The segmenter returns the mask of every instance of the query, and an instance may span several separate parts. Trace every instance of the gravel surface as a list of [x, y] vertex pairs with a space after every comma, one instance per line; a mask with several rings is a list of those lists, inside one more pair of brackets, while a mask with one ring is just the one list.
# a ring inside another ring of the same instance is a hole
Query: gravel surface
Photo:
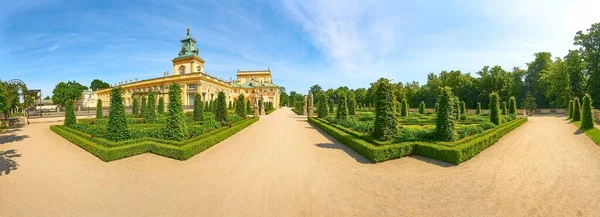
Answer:
[[531, 117], [528, 122], [502, 138], [499, 142], [468, 161], [456, 166], [416, 156], [374, 164], [311, 126], [304, 117], [297, 116], [290, 110], [284, 107], [221, 143], [185, 161], [179, 161], [151, 154], [145, 154], [106, 163], [49, 131], [49, 124], [33, 124], [20, 129], [10, 129], [0, 135], [0, 216], [600, 216], [600, 148], [561, 117], [547, 116]]

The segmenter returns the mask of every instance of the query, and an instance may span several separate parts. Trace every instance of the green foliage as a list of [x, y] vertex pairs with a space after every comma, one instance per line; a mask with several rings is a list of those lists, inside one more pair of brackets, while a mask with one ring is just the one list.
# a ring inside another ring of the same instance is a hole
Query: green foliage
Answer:
[[199, 94], [195, 94], [194, 103], [193, 115], [193, 119], [196, 121], [201, 121], [204, 119], [203, 114], [203, 107], [204, 103], [202, 101], [201, 95]]
[[56, 125], [50, 126], [51, 130], [71, 142], [96, 156], [104, 161], [112, 161], [148, 152], [163, 156], [181, 160], [185, 160], [215, 145], [245, 128], [256, 122], [259, 118], [251, 118], [236, 123], [231, 128], [227, 127], [222, 127], [204, 134], [200, 137], [193, 137], [183, 141], [179, 142], [160, 139], [148, 138], [141, 138], [119, 142], [108, 141], [101, 138], [92, 138], [87, 134], [81, 132], [70, 128]]
[[461, 114], [467, 114], [466, 109], [466, 105], [464, 101], [462, 101], [461, 104]]
[[204, 111], [209, 112], [211, 112], [209, 105], [209, 101], [206, 99], [205, 98], [204, 107]]
[[460, 120], [461, 118], [461, 113], [463, 109], [460, 107], [462, 107], [462, 103], [459, 101], [457, 101], [456, 104], [456, 120]]
[[594, 124], [592, 106], [592, 100], [590, 95], [586, 94], [585, 95], [582, 101], [583, 105], [582, 104], [581, 124], [581, 128], [585, 129], [594, 128]]
[[481, 113], [481, 102], [477, 102], [476, 115], [480, 115]]
[[123, 103], [122, 98], [122, 89], [118, 87], [112, 89], [110, 99], [110, 103], [109, 118], [106, 130], [107, 134], [106, 133], [106, 138], [112, 141], [121, 141], [125, 140], [129, 138], [129, 131]]
[[337, 98], [338, 96], [338, 106], [336, 116], [337, 119], [343, 119], [347, 118], [348, 114], [347, 103], [347, 98], [345, 93], [341, 92], [339, 92]]
[[573, 111], [573, 121], [581, 121], [581, 109], [580, 102], [578, 98], [574, 98]]
[[496, 129], [487, 131], [480, 135], [462, 142], [451, 147], [437, 144], [417, 141], [396, 143], [384, 145], [379, 145], [365, 139], [342, 128], [334, 126], [315, 118], [308, 118], [310, 122], [353, 150], [374, 162], [380, 162], [398, 158], [414, 154], [454, 164], [458, 164], [472, 158], [485, 149], [493, 144], [506, 134], [526, 122], [528, 119], [522, 119], [503, 125]]
[[503, 115], [507, 115], [507, 106], [506, 102], [502, 102], [501, 105], [501, 114]]
[[136, 116], [139, 115], [139, 103], [137, 98], [134, 98], [132, 104], [133, 104], [132, 107], [132, 114]]
[[94, 79], [91, 83], [90, 85], [90, 89], [93, 91], [97, 91], [99, 89], [110, 88], [110, 85], [108, 83], [104, 82], [103, 81], [98, 79]]
[[425, 114], [425, 103], [426, 102], [422, 101], [421, 102], [419, 105], [419, 113], [421, 114]]
[[350, 94], [348, 100], [348, 115], [354, 116], [357, 113], [355, 112], [356, 106], [356, 100], [354, 95], [352, 94]]
[[400, 106], [401, 106], [400, 116], [401, 115], [403, 117], [407, 117], [409, 112], [408, 99], [407, 101], [406, 97], [403, 97], [402, 101]]
[[241, 117], [246, 117], [245, 105], [244, 104], [246, 100], [244, 94], [240, 94], [237, 99], [236, 101], [235, 108], [236, 114]]
[[582, 129], [583, 131], [595, 144], [600, 145], [600, 129], [594, 128], [596, 127], [590, 128], [582, 128], [581, 123], [582, 125], [581, 121], [571, 122]]
[[333, 99], [329, 99], [329, 113], [334, 113], [334, 103]]
[[225, 92], [221, 91], [218, 94], [215, 107], [216, 107], [215, 112], [215, 117], [217, 121], [222, 122], [220, 121], [225, 121], [225, 123], [228, 119], [227, 107]]
[[64, 126], [71, 126], [76, 124], [77, 122], [73, 106], [73, 102], [71, 100], [67, 100], [65, 104], [65, 113]]
[[321, 97], [318, 102], [317, 111], [317, 116], [320, 118], [324, 118], [328, 116], [328, 111], [326, 99], [325, 97]]
[[68, 81], [67, 83], [61, 82], [58, 84], [56, 86], [53, 90], [52, 100], [55, 104], [63, 106], [66, 106], [66, 101], [70, 101], [74, 102], [81, 98], [81, 93], [82, 95], [83, 91], [88, 89], [88, 88], [80, 84], [75, 81]]
[[454, 137], [454, 121], [452, 118], [452, 113], [454, 105], [453, 97], [454, 98], [452, 91], [449, 87], [444, 87], [441, 92], [438, 98], [436, 112], [437, 116], [436, 121], [436, 136], [438, 140], [445, 141], [452, 141]]
[[574, 101], [572, 100], [569, 101], [568, 110], [568, 118], [571, 119], [573, 118]]
[[250, 103], [249, 99], [248, 102], [247, 100], [245, 105], [247, 106], [245, 106], [246, 108], [245, 112], [249, 114], [253, 112], [250, 104]]
[[164, 98], [165, 97], [161, 96], [160, 95], [157, 108], [157, 112], [160, 114], [164, 114], [165, 110]]
[[393, 93], [393, 87], [389, 80], [381, 78], [378, 81], [376, 85], [375, 96], [375, 116], [374, 127], [372, 135], [376, 138], [383, 141], [392, 139], [396, 135], [397, 129], [397, 124], [396, 120], [393, 115], [394, 109], [394, 102], [396, 101], [395, 97]]
[[494, 93], [490, 94], [490, 102], [489, 106], [490, 110], [490, 122], [497, 125], [500, 124], [500, 109], [499, 96], [496, 92], [492, 92]]
[[147, 103], [144, 115], [145, 122], [147, 123], [151, 123], [155, 122], [156, 118], [156, 94], [154, 93], [150, 93], [148, 96]]
[[530, 93], [526, 93], [526, 95], [524, 99], [524, 107], [527, 111], [528, 114], [533, 114], [537, 106], [536, 102], [536, 98]]
[[228, 109], [233, 109], [233, 106], [232, 101], [229, 101]]
[[181, 93], [181, 89], [179, 85], [174, 83], [169, 86], [169, 91], [168, 93], [169, 97], [168, 110], [168, 114], [167, 123], [164, 132], [165, 139], [179, 141], [181, 141], [188, 137], [187, 136], [186, 128], [185, 123], [185, 115], [183, 111]]
[[146, 97], [142, 97], [141, 100], [140, 115], [140, 116], [144, 117], [146, 114], [147, 106], [147, 102]]
[[102, 102], [99, 98], [97, 101], [96, 112], [96, 118], [103, 118], [103, 109], [102, 111], [103, 107]]
[[512, 115], [516, 116], [517, 114], [517, 107], [516, 98], [514, 97], [510, 97], [508, 102], [509, 104], [509, 110], [508, 114], [511, 115]]
[[9, 108], [8, 105], [9, 104], [8, 99], [6, 88], [4, 86], [3, 82], [0, 81], [0, 113], [2, 113], [7, 112]]

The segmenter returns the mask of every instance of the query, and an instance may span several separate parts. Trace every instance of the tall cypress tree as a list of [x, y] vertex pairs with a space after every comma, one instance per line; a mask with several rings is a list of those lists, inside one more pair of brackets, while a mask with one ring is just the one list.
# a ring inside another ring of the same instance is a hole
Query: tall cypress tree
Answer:
[[500, 110], [499, 95], [495, 92], [494, 92], [490, 94], [489, 99], [490, 97], [490, 102], [489, 106], [490, 110], [490, 122], [491, 122], [496, 125], [500, 124]]
[[593, 121], [591, 96], [587, 94], [585, 94], [582, 101], [583, 105], [582, 106], [581, 124], [581, 128], [586, 129], [594, 128], [594, 121]]
[[72, 126], [76, 124], [77, 122], [75, 112], [74, 113], [73, 101], [69, 100], [68, 99], [65, 103], [65, 113], [64, 126]]
[[168, 114], [166, 126], [164, 129], [164, 135], [165, 139], [180, 141], [184, 140], [187, 136], [187, 130], [185, 124], [185, 115], [183, 111], [182, 95], [182, 91], [180, 86], [174, 83], [169, 86], [169, 93]]
[[346, 119], [348, 114], [347, 105], [346, 94], [342, 92], [338, 93], [338, 106], [336, 115], [336, 119], [341, 120], [342, 120]]
[[227, 106], [226, 97], [224, 92], [222, 91], [221, 90], [218, 94], [216, 103], [215, 108], [215, 117], [217, 121], [221, 121], [225, 122], [228, 121]]
[[397, 129], [397, 123], [394, 117], [393, 112], [394, 108], [395, 97], [393, 93], [393, 87], [389, 80], [381, 78], [376, 84], [375, 97], [375, 116], [374, 127], [372, 135], [376, 138], [380, 140], [387, 140], [391, 139], [396, 135]]
[[574, 99], [573, 110], [573, 121], [581, 121], [581, 117], [580, 102], [578, 98], [576, 98]]
[[[454, 121], [452, 118], [452, 114], [454, 106], [454, 97], [449, 87], [444, 87], [441, 92], [438, 98], [436, 111], [437, 115], [436, 120], [436, 127], [435, 132], [438, 139], [442, 141], [452, 141], [454, 138]], [[460, 111], [457, 112], [460, 113]]]
[[517, 114], [516, 99], [514, 96], [512, 98], [511, 96], [508, 102], [509, 102], [509, 115], [514, 115], [516, 116]]
[[103, 107], [102, 102], [99, 98], [97, 101], [96, 112], [96, 118], [103, 118], [103, 109], [102, 111]]
[[106, 131], [106, 138], [112, 141], [120, 141], [125, 140], [129, 138], [129, 134], [126, 116], [125, 114], [124, 105], [122, 99], [122, 89], [119, 87], [112, 89], [111, 93], [109, 114], [109, 118]]
[[148, 101], [146, 106], [144, 118], [146, 123], [151, 123], [155, 122], [156, 118], [156, 111], [155, 104], [156, 106], [155, 97], [155, 93], [150, 93], [148, 97]]
[[204, 102], [203, 104], [202, 99], [200, 94], [195, 94], [194, 103], [193, 117], [195, 121], [202, 121], [203, 119], [203, 108]]
[[164, 98], [165, 97], [161, 96], [160, 95], [157, 108], [157, 112], [160, 114], [164, 114], [165, 110]]
[[139, 115], [139, 103], [137, 98], [134, 98], [133, 101], [132, 110], [132, 114], [135, 116]]
[[246, 117], [245, 106], [245, 98], [244, 94], [240, 94], [237, 99], [235, 105], [235, 110], [237, 115], [243, 118]]

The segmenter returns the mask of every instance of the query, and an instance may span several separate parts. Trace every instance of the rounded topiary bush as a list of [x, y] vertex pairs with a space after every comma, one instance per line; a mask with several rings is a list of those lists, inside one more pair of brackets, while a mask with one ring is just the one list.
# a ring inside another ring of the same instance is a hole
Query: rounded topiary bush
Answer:
[[166, 124], [164, 131], [164, 138], [170, 140], [182, 141], [187, 138], [187, 132], [185, 124], [185, 115], [183, 111], [182, 95], [181, 87], [174, 83], [169, 86], [169, 90], [168, 95], [169, 95], [168, 112]]
[[424, 101], [420, 101], [422, 102], [419, 104], [419, 113], [421, 114], [425, 114], [425, 105]]
[[147, 124], [148, 123], [153, 123], [156, 119], [156, 109], [155, 104], [156, 106], [155, 97], [155, 93], [150, 93], [148, 97], [148, 101], [146, 106], [144, 118]]
[[481, 102], [477, 102], [476, 113], [476, 115], [480, 115], [481, 113]]
[[393, 115], [394, 109], [394, 105], [395, 97], [393, 93], [393, 85], [386, 79], [381, 79], [376, 83], [375, 98], [375, 115], [374, 126], [372, 134], [376, 139], [383, 140], [387, 140], [391, 139], [396, 135], [397, 129], [397, 124], [396, 120]]
[[97, 101], [96, 112], [96, 118], [103, 118], [103, 109], [102, 111], [103, 107], [102, 102], [99, 98]]
[[401, 105], [401, 111], [400, 115], [403, 117], [407, 117], [409, 112], [409, 108], [408, 103], [406, 97], [403, 97], [402, 101], [400, 107]]
[[516, 117], [517, 113], [516, 98], [514, 97], [510, 97], [508, 103], [509, 101], [509, 113], [507, 114], [511, 115], [515, 115]]
[[336, 117], [338, 120], [342, 120], [346, 119], [348, 114], [347, 105], [347, 101], [346, 94], [342, 92], [341, 92], [339, 93], [338, 94], [338, 106], [337, 110]]
[[120, 141], [125, 140], [129, 138], [129, 132], [125, 113], [124, 106], [122, 99], [122, 89], [118, 87], [112, 89], [111, 93], [109, 114], [106, 132], [106, 138], [112, 141]]
[[204, 104], [202, 101], [201, 95], [199, 94], [195, 94], [194, 100], [193, 119], [196, 121], [202, 121], [203, 119], [204, 108]]
[[157, 108], [157, 112], [160, 114], [164, 114], [165, 110], [164, 98], [161, 96], [160, 95]]
[[[441, 92], [438, 98], [436, 109], [436, 124], [435, 133], [438, 140], [445, 141], [452, 141], [454, 137], [454, 121], [452, 117], [453, 110], [454, 106], [453, 97], [454, 97], [449, 87], [444, 87]], [[457, 112], [460, 113], [460, 111]]]
[[573, 104], [574, 104], [573, 100], [570, 100], [568, 106], [568, 118], [571, 119], [573, 118]]
[[594, 122], [592, 112], [592, 100], [590, 95], [586, 94], [583, 99], [582, 102], [581, 127], [581, 128], [586, 129], [594, 128]]
[[320, 118], [324, 118], [328, 116], [328, 111], [326, 99], [325, 97], [320, 97], [322, 98], [318, 101], [317, 112], [317, 116]]
[[69, 100], [68, 99], [65, 103], [65, 114], [64, 125], [67, 126], [71, 126], [76, 124], [77, 123], [73, 105], [73, 101]]
[[494, 92], [489, 95], [490, 100], [489, 106], [490, 110], [490, 122], [491, 122], [496, 125], [500, 124], [500, 109], [499, 96], [496, 92]]
[[581, 117], [580, 102], [578, 98], [576, 98], [574, 99], [573, 110], [573, 121], [581, 121]]
[[227, 106], [225, 92], [221, 91], [218, 94], [217, 98], [215, 114], [215, 117], [217, 121], [227, 121], [228, 119]]

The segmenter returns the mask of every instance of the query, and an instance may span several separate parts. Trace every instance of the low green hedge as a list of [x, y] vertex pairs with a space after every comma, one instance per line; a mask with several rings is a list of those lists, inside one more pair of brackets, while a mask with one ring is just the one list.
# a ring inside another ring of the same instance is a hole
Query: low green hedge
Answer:
[[300, 111], [298, 111], [294, 108], [291, 110], [296, 113], [298, 115], [302, 115], [302, 112]]
[[267, 115], [268, 115], [275, 111], [275, 109], [270, 109], [272, 110], [269, 110], [265, 112], [266, 114]]
[[494, 144], [500, 138], [509, 132], [526, 122], [527, 118], [521, 118], [501, 125], [491, 130], [486, 131], [482, 134], [477, 136], [473, 136], [473, 139], [467, 140], [463, 143], [452, 146], [446, 146], [429, 142], [414, 142], [388, 143], [377, 141], [373, 141], [347, 129], [341, 129], [340, 126], [334, 126], [321, 119], [313, 118], [309, 118], [309, 122], [316, 126], [352, 149], [374, 162], [380, 162], [398, 158], [413, 154], [455, 164], [459, 164], [475, 156], [486, 148]]
[[60, 125], [54, 125], [49, 128], [64, 138], [96, 156], [106, 162], [120, 159], [148, 152], [163, 156], [181, 160], [185, 160], [205, 150], [226, 139], [245, 128], [258, 121], [258, 117], [243, 120], [235, 124], [231, 127], [223, 127], [209, 132], [200, 136], [191, 138], [180, 142], [176, 141], [164, 140], [147, 137], [135, 140], [129, 140], [118, 142], [114, 142], [101, 138], [93, 138], [85, 133]]

